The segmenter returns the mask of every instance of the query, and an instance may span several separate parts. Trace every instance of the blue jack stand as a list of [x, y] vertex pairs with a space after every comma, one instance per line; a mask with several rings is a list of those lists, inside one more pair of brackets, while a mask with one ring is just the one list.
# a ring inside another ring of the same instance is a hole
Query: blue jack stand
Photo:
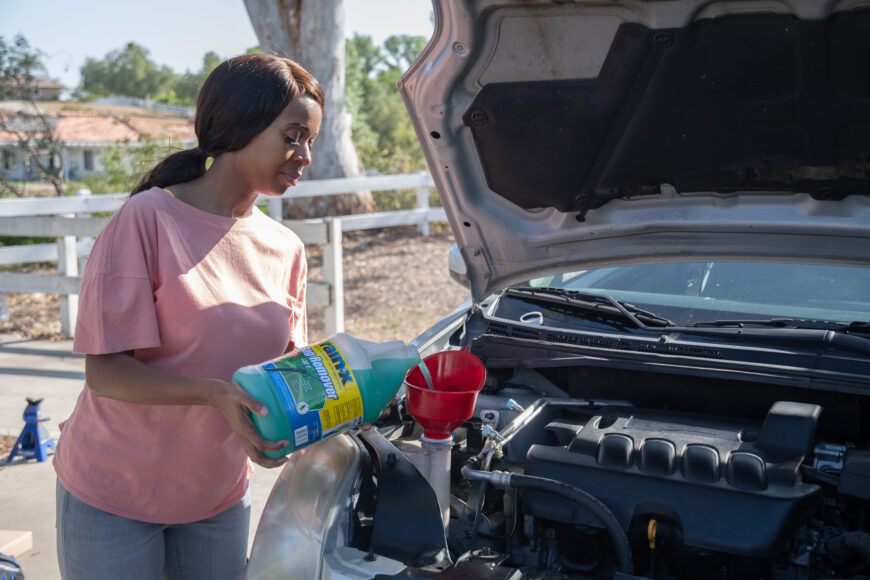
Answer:
[[43, 399], [32, 399], [28, 397], [27, 401], [28, 405], [23, 414], [25, 425], [12, 450], [6, 460], [7, 464], [17, 455], [33, 458], [40, 462], [47, 461], [47, 449], [56, 450], [56, 443], [42, 424], [50, 418], [40, 418], [40, 405]]

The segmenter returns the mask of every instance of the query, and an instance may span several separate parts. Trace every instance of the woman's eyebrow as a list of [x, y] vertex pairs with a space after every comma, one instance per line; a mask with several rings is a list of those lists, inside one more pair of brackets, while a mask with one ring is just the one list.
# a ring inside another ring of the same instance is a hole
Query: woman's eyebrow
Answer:
[[299, 127], [306, 131], [311, 137], [315, 137], [319, 134], [315, 133], [312, 133], [310, 129], [306, 124], [302, 123], [295, 122], [291, 122], [286, 125], [288, 127]]

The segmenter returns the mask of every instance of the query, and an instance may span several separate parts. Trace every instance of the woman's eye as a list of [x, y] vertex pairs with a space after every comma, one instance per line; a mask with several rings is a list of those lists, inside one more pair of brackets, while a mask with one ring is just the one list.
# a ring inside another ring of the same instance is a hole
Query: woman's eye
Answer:
[[301, 128], [295, 127], [291, 127], [285, 134], [284, 138], [286, 142], [289, 146], [294, 147], [301, 145], [304, 136], [304, 132]]

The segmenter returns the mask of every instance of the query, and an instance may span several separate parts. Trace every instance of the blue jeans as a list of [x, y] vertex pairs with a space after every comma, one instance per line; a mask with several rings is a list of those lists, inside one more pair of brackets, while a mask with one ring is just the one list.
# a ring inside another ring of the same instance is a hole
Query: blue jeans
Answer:
[[114, 515], [95, 508], [73, 496], [58, 482], [56, 490], [56, 514], [58, 561], [62, 578], [66, 580], [95, 580], [123, 578], [127, 580], [159, 580], [164, 577], [171, 580], [214, 579], [235, 579], [245, 567], [250, 520], [250, 491], [243, 499], [224, 511], [210, 518], [193, 523], [168, 525], [143, 522]]

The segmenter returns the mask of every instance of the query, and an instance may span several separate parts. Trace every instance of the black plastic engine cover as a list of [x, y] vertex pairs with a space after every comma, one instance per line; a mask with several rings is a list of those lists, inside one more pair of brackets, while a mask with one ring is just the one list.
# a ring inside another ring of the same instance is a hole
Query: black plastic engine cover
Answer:
[[[821, 408], [815, 405], [782, 402], [774, 404], [760, 430], [716, 422], [693, 415], [647, 411], [623, 407], [607, 408], [577, 426], [576, 435], [565, 445], [532, 445], [527, 455], [524, 473], [570, 483], [592, 494], [609, 507], [626, 530], [632, 519], [664, 517], [681, 527], [685, 545], [742, 556], [765, 557], [777, 552], [789, 534], [813, 513], [821, 496], [819, 486], [802, 482], [798, 471], [812, 437]], [[559, 497], [541, 492], [525, 493], [525, 510], [533, 516], [561, 522], [602, 527], [588, 511]], [[565, 433], [565, 420], [553, 421], [553, 428]]]

